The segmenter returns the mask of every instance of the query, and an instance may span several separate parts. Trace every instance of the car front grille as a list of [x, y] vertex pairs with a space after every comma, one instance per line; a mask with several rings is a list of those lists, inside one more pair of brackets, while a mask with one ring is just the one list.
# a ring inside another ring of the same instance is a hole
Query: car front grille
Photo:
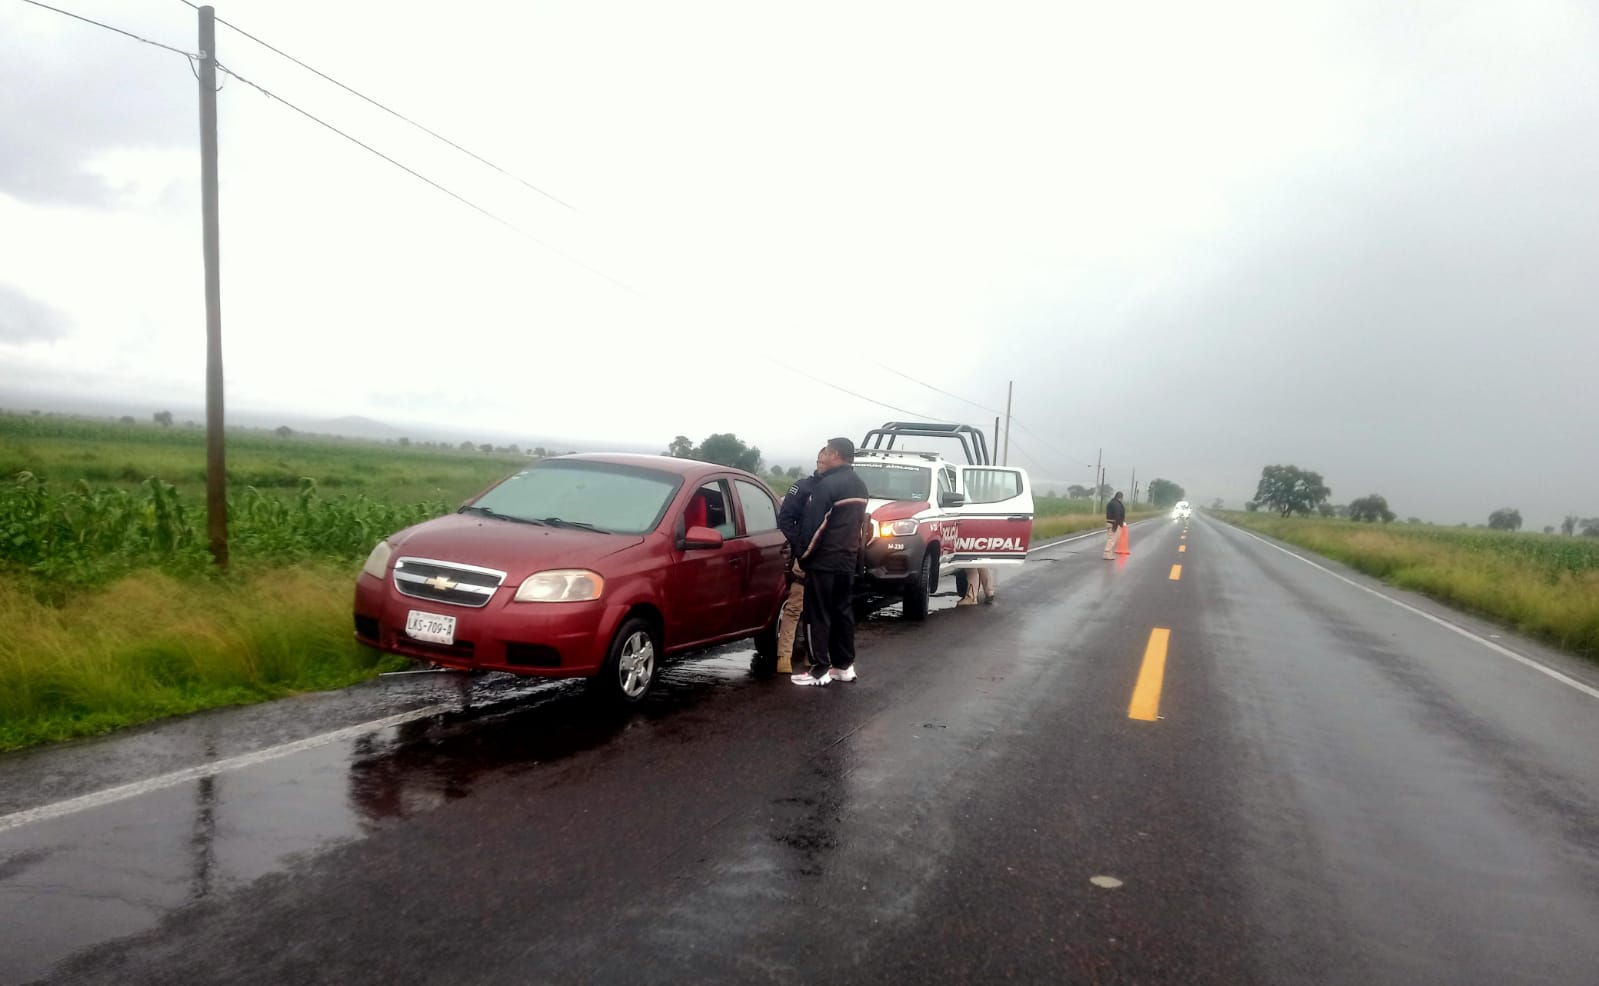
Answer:
[[430, 601], [475, 608], [485, 607], [506, 577], [505, 572], [457, 563], [404, 556], [395, 563], [393, 576], [396, 589], [406, 596]]

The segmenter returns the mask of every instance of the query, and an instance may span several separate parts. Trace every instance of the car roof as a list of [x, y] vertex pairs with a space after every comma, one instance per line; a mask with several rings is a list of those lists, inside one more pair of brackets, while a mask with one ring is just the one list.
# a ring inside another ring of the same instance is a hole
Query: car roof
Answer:
[[556, 457], [561, 461], [583, 461], [640, 467], [691, 477], [713, 472], [727, 471], [745, 475], [751, 475], [740, 469], [697, 460], [658, 455], [627, 453], [581, 453]]

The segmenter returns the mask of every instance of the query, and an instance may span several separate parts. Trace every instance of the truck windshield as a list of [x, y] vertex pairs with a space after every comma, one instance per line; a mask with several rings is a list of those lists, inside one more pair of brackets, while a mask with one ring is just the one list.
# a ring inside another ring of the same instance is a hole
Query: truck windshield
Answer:
[[907, 501], [927, 501], [930, 494], [932, 471], [925, 467], [892, 463], [870, 463], [857, 461], [854, 465], [855, 472], [865, 481], [870, 498]]

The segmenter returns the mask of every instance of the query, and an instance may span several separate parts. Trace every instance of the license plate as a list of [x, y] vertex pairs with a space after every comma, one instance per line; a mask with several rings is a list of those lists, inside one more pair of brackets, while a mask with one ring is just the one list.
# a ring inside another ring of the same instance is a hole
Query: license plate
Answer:
[[453, 645], [456, 617], [411, 610], [408, 615], [406, 633], [415, 639], [447, 645]]

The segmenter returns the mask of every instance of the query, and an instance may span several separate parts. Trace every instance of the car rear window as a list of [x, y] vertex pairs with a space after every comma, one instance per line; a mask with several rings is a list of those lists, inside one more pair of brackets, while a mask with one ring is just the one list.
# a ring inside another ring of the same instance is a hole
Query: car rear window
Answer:
[[515, 474], [474, 501], [470, 506], [485, 508], [503, 516], [524, 520], [555, 518], [575, 524], [587, 524], [613, 533], [642, 534], [656, 527], [682, 481], [681, 477], [638, 467], [605, 463], [548, 461]]
[[919, 466], [890, 463], [865, 463], [857, 461], [854, 465], [855, 471], [865, 482], [870, 497], [878, 499], [920, 501], [927, 501], [931, 485], [931, 469]]

